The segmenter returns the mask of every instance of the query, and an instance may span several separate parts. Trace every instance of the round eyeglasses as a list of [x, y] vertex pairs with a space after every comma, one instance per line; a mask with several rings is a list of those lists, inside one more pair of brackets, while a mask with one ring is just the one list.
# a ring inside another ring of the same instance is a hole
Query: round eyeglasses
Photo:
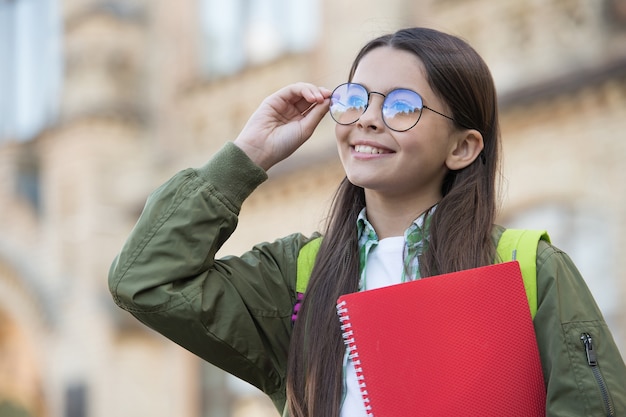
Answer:
[[345, 83], [335, 88], [331, 96], [330, 109], [331, 116], [338, 124], [349, 125], [357, 122], [367, 109], [372, 94], [378, 94], [384, 98], [382, 106], [382, 119], [386, 126], [393, 131], [401, 132], [409, 130], [417, 124], [424, 108], [430, 110], [453, 121], [454, 119], [423, 104], [423, 98], [417, 93], [408, 89], [396, 89], [386, 94], [367, 90], [363, 85], [356, 83]]

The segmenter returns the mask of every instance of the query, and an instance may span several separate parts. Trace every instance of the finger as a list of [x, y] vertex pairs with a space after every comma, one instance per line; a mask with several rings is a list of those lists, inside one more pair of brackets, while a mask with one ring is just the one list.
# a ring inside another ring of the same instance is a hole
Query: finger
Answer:
[[312, 135], [315, 129], [321, 121], [328, 111], [330, 102], [327, 98], [323, 103], [313, 105], [308, 111], [304, 117], [301, 122], [304, 136], [307, 138]]
[[310, 84], [304, 84], [303, 88], [301, 93], [303, 98], [310, 103], [321, 103], [333, 93], [324, 87], [320, 87]]
[[331, 91], [325, 88], [312, 85], [306, 83], [301, 90], [301, 96], [303, 100], [297, 101], [296, 106], [301, 115], [306, 115], [314, 107], [319, 104], [322, 104], [332, 93]]

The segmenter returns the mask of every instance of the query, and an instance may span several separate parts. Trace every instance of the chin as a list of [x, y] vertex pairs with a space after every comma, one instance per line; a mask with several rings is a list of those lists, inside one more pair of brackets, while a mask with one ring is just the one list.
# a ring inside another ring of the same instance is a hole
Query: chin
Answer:
[[363, 176], [353, 175], [348, 174], [347, 177], [349, 182], [354, 185], [366, 189], [376, 189], [379, 185], [376, 179], [370, 178], [364, 178]]

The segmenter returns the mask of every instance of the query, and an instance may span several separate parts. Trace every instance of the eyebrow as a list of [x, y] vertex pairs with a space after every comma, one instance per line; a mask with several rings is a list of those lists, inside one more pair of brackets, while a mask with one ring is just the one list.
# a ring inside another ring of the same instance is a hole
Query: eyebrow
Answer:
[[398, 89], [403, 90], [407, 90], [412, 91], [418, 94], [422, 97], [423, 97], [423, 95], [415, 90], [415, 89], [404, 86], [395, 85], [388, 89], [381, 91], [373, 90], [366, 84], [362, 82], [356, 82], [352, 80], [348, 82], [354, 84], [359, 84], [365, 87], [368, 92], [372, 92], [372, 91], [380, 93], [387, 95], [391, 92]]

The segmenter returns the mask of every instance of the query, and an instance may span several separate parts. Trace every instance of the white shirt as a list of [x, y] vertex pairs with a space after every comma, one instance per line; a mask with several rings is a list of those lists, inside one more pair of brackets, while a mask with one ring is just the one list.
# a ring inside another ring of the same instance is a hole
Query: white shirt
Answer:
[[[368, 290], [401, 283], [402, 279], [404, 242], [404, 236], [397, 236], [383, 239], [379, 241], [377, 246], [369, 252], [366, 262], [366, 273], [365, 286], [364, 290]], [[345, 355], [344, 359], [345, 385], [345, 398], [341, 408], [340, 417], [366, 417], [367, 415], [356, 376], [355, 368], [351, 360]]]

